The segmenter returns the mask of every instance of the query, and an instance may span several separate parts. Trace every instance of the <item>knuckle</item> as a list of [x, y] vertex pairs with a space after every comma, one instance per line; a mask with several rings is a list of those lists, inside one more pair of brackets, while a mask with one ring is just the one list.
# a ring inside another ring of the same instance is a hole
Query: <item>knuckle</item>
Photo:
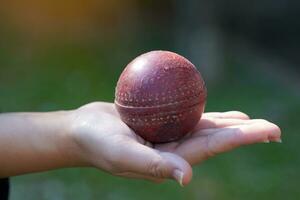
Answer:
[[109, 164], [107, 168], [110, 169], [108, 171], [113, 175], [117, 175], [121, 173], [123, 173], [123, 169], [122, 171], [121, 169], [118, 165], [110, 164]]
[[164, 176], [164, 171], [162, 162], [163, 162], [161, 158], [156, 158], [154, 159], [153, 159], [149, 162], [148, 167], [148, 171], [151, 176], [158, 178], [163, 178]]
[[126, 166], [124, 169], [124, 164], [121, 158], [119, 159], [116, 157], [113, 158], [110, 158], [108, 162], [108, 164], [110, 167], [111, 172], [115, 174], [116, 173], [122, 173], [127, 170]]
[[210, 135], [209, 134], [205, 143], [206, 149], [206, 151], [204, 156], [204, 160], [205, 160], [216, 155], [217, 153], [217, 152], [212, 146], [212, 136]]
[[120, 173], [124, 172], [124, 158], [117, 152], [109, 152], [104, 159], [104, 163], [106, 163], [107, 167], [108, 167], [110, 172], [113, 174]]

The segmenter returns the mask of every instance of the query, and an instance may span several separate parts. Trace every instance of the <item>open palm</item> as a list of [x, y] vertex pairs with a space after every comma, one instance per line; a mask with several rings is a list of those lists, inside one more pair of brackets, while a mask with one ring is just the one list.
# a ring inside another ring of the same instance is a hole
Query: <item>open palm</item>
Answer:
[[191, 166], [199, 163], [217, 154], [228, 151], [243, 145], [272, 141], [277, 142], [281, 142], [280, 136], [281, 134], [280, 129], [275, 125], [265, 120], [259, 119], [251, 120], [246, 114], [236, 111], [217, 113], [204, 113], [201, 119], [193, 131], [180, 140], [173, 142], [161, 144], [152, 144], [134, 133], [127, 125], [123, 123], [114, 107], [114, 104], [98, 102], [86, 105], [76, 110], [73, 119], [74, 122], [73, 131], [74, 138], [80, 149], [81, 155], [86, 161], [94, 166], [105, 170], [114, 175], [136, 178], [142, 178], [155, 181], [160, 182], [167, 178], [173, 178], [183, 185], [188, 184], [192, 177], [192, 170]]

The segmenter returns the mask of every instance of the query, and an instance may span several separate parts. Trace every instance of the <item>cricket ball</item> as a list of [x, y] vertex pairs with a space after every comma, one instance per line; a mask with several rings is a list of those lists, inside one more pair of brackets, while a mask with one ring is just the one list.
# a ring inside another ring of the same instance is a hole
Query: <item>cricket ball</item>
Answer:
[[122, 73], [118, 81], [115, 93], [115, 106], [120, 115], [121, 119], [140, 136], [149, 142], [158, 143], [168, 142], [180, 139], [192, 130], [198, 122], [204, 110], [207, 93], [205, 85], [200, 73], [192, 63], [184, 57], [172, 52], [166, 51], [153, 51], [140, 55], [128, 64]]

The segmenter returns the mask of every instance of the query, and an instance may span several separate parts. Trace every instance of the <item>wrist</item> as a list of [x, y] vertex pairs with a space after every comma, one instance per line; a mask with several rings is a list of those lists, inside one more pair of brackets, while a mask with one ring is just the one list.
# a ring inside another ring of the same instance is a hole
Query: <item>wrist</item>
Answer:
[[59, 132], [58, 130], [59, 137], [61, 142], [58, 143], [58, 150], [59, 154], [63, 156], [65, 161], [65, 166], [68, 167], [79, 167], [90, 166], [89, 162], [86, 160], [83, 154], [81, 146], [78, 143], [76, 137], [76, 130], [77, 125], [76, 121], [77, 115], [77, 110], [71, 110], [69, 111], [63, 111], [57, 112], [55, 118], [56, 116]]

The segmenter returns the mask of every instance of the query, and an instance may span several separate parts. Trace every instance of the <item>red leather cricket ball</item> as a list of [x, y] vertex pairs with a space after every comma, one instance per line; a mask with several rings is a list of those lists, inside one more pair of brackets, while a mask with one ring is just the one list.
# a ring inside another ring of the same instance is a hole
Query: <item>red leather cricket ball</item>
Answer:
[[167, 51], [152, 51], [141, 55], [136, 58], [128, 64], [122, 73], [118, 81], [115, 93], [115, 105], [123, 121], [139, 135], [147, 141], [155, 143], [169, 142], [179, 139], [191, 131], [197, 124], [204, 110], [207, 93], [205, 84], [199, 72], [192, 63], [185, 58], [175, 53]]

